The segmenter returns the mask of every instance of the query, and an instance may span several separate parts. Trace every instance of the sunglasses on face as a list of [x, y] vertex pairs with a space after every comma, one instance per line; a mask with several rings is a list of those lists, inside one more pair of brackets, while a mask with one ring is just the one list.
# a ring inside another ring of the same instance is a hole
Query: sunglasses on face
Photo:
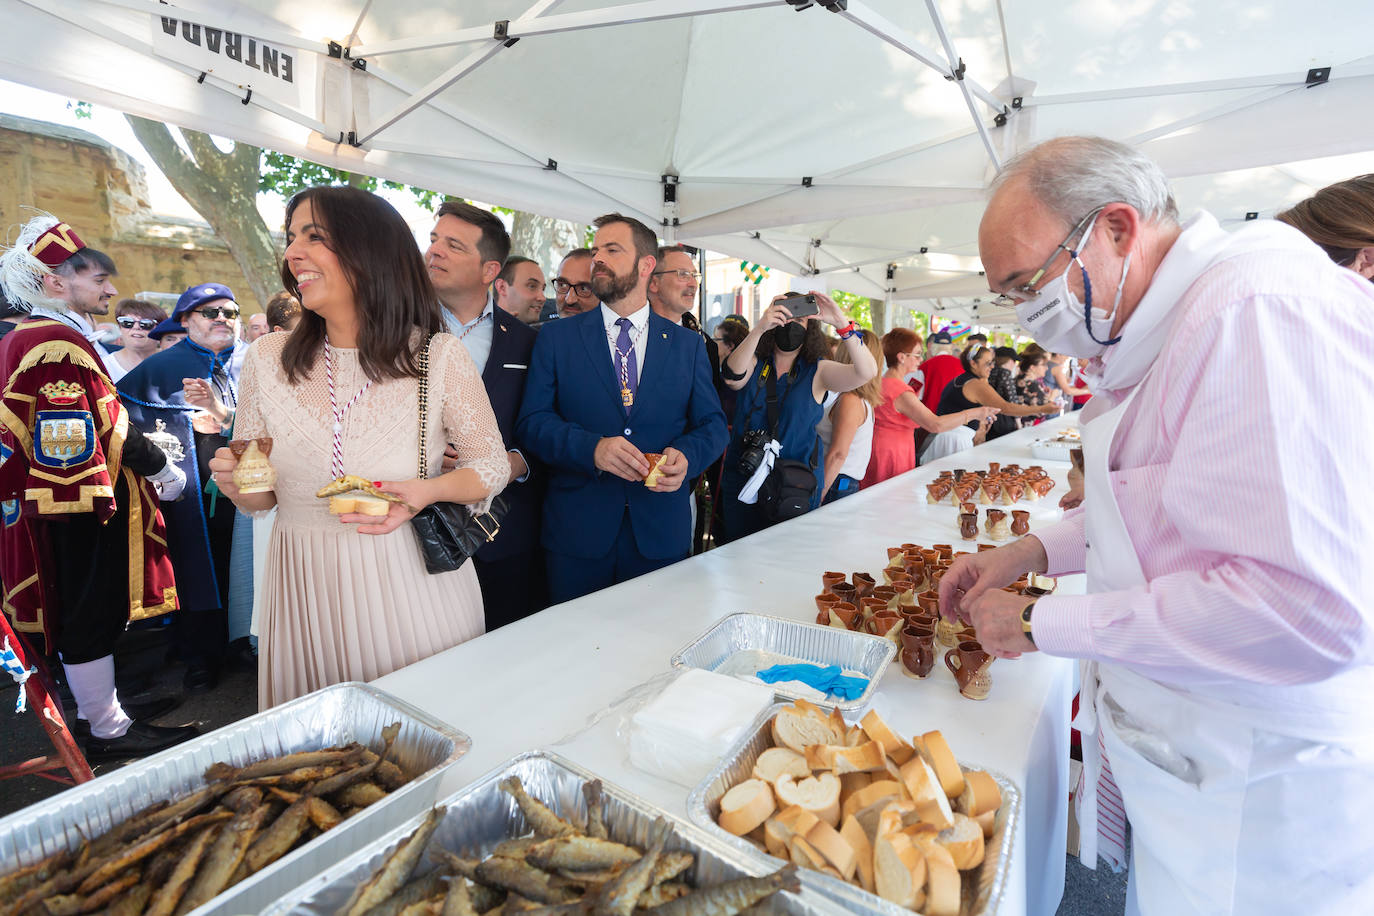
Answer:
[[128, 329], [138, 328], [147, 331], [153, 329], [159, 322], [154, 319], [138, 318], [127, 316], [115, 318], [117, 323], [121, 328]]
[[197, 314], [209, 320], [213, 320], [221, 316], [228, 320], [235, 320], [239, 317], [240, 309], [233, 307], [206, 307], [195, 310]]

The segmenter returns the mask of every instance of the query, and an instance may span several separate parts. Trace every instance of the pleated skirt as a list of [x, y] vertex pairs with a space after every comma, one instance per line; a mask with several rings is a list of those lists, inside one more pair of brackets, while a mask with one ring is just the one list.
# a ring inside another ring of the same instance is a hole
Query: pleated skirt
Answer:
[[370, 681], [473, 638], [485, 632], [482, 599], [472, 561], [453, 572], [430, 576], [426, 571], [415, 536], [408, 524], [386, 535], [368, 536], [347, 528], [330, 530], [285, 524], [279, 516], [272, 533], [265, 571], [259, 629], [259, 708], [264, 710], [329, 685], [352, 680]]

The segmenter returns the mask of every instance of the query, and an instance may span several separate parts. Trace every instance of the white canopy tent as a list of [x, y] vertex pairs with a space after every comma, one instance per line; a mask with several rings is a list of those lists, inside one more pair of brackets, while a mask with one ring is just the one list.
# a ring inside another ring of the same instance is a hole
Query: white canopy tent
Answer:
[[612, 209], [638, 216], [670, 240], [692, 243], [794, 273], [814, 273], [830, 288], [918, 303], [935, 300], [991, 324], [975, 241], [985, 186], [1009, 156], [1055, 134], [1091, 133], [1134, 142], [1174, 177], [1182, 210], [1208, 207], [1226, 224], [1272, 213], [1331, 181], [1374, 169], [1374, 123], [1367, 116], [1374, 66], [1365, 32], [1366, 0], [1075, 3], [987, 0], [467, 0], [422, 4], [389, 0], [2, 0], [6, 15], [0, 38], [0, 77], [377, 176], [583, 222]]

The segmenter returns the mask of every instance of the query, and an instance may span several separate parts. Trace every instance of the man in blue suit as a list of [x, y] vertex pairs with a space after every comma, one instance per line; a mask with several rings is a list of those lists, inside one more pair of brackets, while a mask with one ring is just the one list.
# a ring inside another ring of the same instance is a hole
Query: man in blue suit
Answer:
[[[474, 566], [482, 593], [487, 632], [532, 614], [546, 605], [542, 558], [538, 549], [539, 501], [538, 478], [515, 445], [515, 427], [536, 332], [492, 301], [491, 286], [509, 255], [510, 236], [496, 215], [463, 202], [450, 200], [440, 206], [425, 259], [429, 274], [442, 306], [447, 329], [463, 343], [481, 375], [508, 453], [512, 478], [501, 496], [508, 506], [499, 535], [475, 554]], [[444, 469], [451, 468], [458, 455], [451, 446], [446, 453]]]
[[[726, 445], [727, 428], [700, 336], [651, 312], [646, 289], [656, 263], [657, 240], [648, 226], [618, 213], [596, 219], [591, 282], [600, 307], [544, 326], [535, 345], [518, 426], [519, 438], [550, 471], [544, 507], [542, 543], [545, 547], [551, 599], [557, 604], [684, 559], [690, 551], [690, 494], [682, 482], [701, 473]], [[650, 466], [644, 453], [662, 453], [661, 478], [652, 486], [644, 485]]]

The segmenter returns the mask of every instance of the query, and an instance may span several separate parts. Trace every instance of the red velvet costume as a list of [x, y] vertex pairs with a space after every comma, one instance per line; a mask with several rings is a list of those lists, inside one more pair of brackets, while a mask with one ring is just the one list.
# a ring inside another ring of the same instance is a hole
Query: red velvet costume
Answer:
[[[62, 595], [98, 596], [99, 607], [68, 608], [72, 618], [95, 614], [138, 620], [176, 610], [177, 600], [157, 495], [143, 474], [154, 473], [166, 463], [157, 448], [140, 436], [131, 441], [127, 414], [95, 351], [80, 333], [60, 321], [35, 316], [0, 340], [0, 503], [4, 521], [0, 531], [0, 579], [4, 584], [3, 608], [17, 630], [43, 633], [50, 647], [59, 646], [62, 626], [85, 626], [84, 620], [62, 620]], [[83, 557], [56, 557], [56, 551], [90, 551], [89, 575], [103, 577], [77, 592], [66, 578], [83, 569]]]

